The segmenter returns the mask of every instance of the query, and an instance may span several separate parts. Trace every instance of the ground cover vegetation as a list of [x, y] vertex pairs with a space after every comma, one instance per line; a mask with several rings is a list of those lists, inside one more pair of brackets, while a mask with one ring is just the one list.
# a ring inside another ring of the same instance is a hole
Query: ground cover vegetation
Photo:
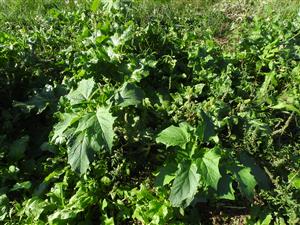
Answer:
[[35, 0], [21, 1], [1, 0], [0, 5], [0, 164], [0, 224], [7, 224], [172, 224], [238, 224], [267, 225], [299, 224], [300, 206], [300, 38], [300, 3], [296, 1], [251, 1], [225, 0], [205, 1], [187, 0], [153, 1], [147, 0], [39, 1]]

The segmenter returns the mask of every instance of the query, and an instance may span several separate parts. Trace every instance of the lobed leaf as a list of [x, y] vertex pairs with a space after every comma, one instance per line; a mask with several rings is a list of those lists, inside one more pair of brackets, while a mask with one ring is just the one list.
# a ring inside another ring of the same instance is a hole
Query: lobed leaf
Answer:
[[186, 128], [182, 126], [183, 127], [177, 127], [172, 125], [161, 132], [158, 135], [156, 139], [156, 142], [165, 144], [167, 147], [172, 146], [178, 146], [182, 148], [185, 148], [186, 144], [189, 142], [190, 138], [190, 136]]
[[78, 136], [71, 141], [69, 150], [68, 151], [68, 162], [71, 166], [72, 170], [78, 172], [81, 174], [87, 173], [86, 172], [89, 167], [90, 162], [92, 159], [93, 152], [90, 146], [89, 138], [87, 132], [82, 132], [77, 135]]
[[179, 165], [179, 169], [176, 175], [176, 177], [171, 188], [171, 191], [169, 199], [174, 207], [178, 207], [182, 205], [183, 204], [185, 200], [189, 200], [193, 198], [197, 191], [199, 184], [200, 176], [197, 172], [197, 167], [194, 163], [188, 162], [186, 162], [188, 161], [184, 162]]
[[67, 96], [67, 97], [70, 101], [70, 104], [73, 105], [79, 104], [89, 99], [93, 91], [95, 84], [94, 80], [92, 78], [85, 80], [87, 79], [81, 80], [78, 84], [78, 88], [70, 92]]
[[219, 149], [218, 148], [214, 148], [214, 149], [207, 151], [201, 159], [197, 162], [199, 170], [201, 171], [201, 174], [207, 185], [213, 187], [216, 191], [218, 187], [218, 183], [221, 177], [221, 175], [219, 171], [219, 161], [221, 157], [220, 156], [218, 152]]
[[131, 83], [124, 83], [124, 84], [119, 91], [115, 94], [114, 98], [117, 104], [121, 107], [126, 107], [132, 105], [137, 105], [141, 103], [144, 97], [144, 93], [142, 89], [136, 85]]
[[99, 123], [100, 128], [99, 132], [101, 132], [102, 141], [103, 141], [106, 147], [109, 151], [111, 151], [113, 143], [113, 139], [115, 135], [114, 131], [113, 130], [113, 124], [116, 118], [117, 117], [113, 117], [111, 113], [109, 112], [109, 108], [102, 107], [98, 107], [96, 113], [97, 118]]

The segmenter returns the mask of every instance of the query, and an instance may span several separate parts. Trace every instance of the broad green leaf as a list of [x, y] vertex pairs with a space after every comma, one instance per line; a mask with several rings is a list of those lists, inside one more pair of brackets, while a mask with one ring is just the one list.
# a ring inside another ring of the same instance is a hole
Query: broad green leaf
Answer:
[[218, 183], [218, 198], [222, 199], [235, 200], [234, 189], [233, 189], [231, 176], [227, 175], [223, 175], [225, 176], [222, 176]]
[[197, 172], [197, 167], [194, 163], [188, 162], [184, 162], [179, 165], [179, 168], [175, 179], [171, 188], [171, 191], [169, 199], [174, 207], [178, 207], [182, 205], [183, 204], [185, 200], [191, 199], [196, 194], [199, 184], [200, 176]]
[[25, 136], [24, 136], [19, 139], [18, 139], [12, 143], [9, 149], [8, 157], [13, 160], [16, 161], [17, 161], [23, 158], [24, 157], [24, 153], [28, 145], [29, 140], [29, 136], [27, 135]]
[[62, 169], [60, 168], [58, 169], [53, 171], [44, 178], [44, 182], [47, 183], [48, 183], [54, 180], [58, 180], [61, 175], [66, 172], [67, 167], [66, 167]]
[[264, 170], [259, 167], [256, 163], [254, 159], [247, 154], [245, 153], [241, 153], [239, 157], [240, 162], [245, 166], [251, 168], [251, 171], [255, 178], [258, 183], [258, 186], [263, 189], [269, 189], [270, 187], [270, 180], [267, 176]]
[[[79, 209], [77, 210], [83, 210], [90, 206], [90, 205], [94, 203], [95, 197], [89, 193], [86, 189], [86, 187], [82, 187], [77, 190], [77, 191], [69, 200], [67, 207]], [[81, 185], [83, 185], [82, 183]]]
[[[92, 159], [94, 152], [99, 151], [103, 147], [110, 151], [111, 150], [114, 136], [113, 125], [115, 119], [109, 111], [109, 108], [102, 107], [98, 107], [96, 112], [87, 113], [79, 118], [78, 116], [69, 116], [58, 125], [56, 127], [54, 138], [61, 136], [65, 136], [69, 139], [67, 143], [68, 151], [68, 161], [71, 166], [72, 170], [79, 172], [82, 174], [86, 172]], [[66, 129], [74, 123], [74, 119], [78, 121], [76, 129], [74, 126], [68, 129]], [[71, 134], [67, 134], [70, 130]]]
[[113, 117], [111, 113], [109, 112], [109, 108], [102, 107], [98, 107], [97, 110], [96, 114], [100, 127], [99, 133], [100, 131], [104, 143], [108, 150], [111, 151], [113, 143], [113, 139], [115, 135], [114, 131], [113, 130], [113, 124], [116, 117]]
[[53, 135], [51, 139], [51, 141], [55, 143], [56, 144], [61, 144], [65, 142], [65, 137], [64, 133], [66, 130], [68, 128], [73, 124], [81, 118], [76, 114], [70, 113], [63, 113], [65, 114], [61, 114], [61, 121], [55, 125], [53, 131]]
[[92, 2], [91, 9], [93, 12], [96, 12], [99, 7], [100, 3], [100, 0], [95, 0]]
[[236, 177], [239, 184], [239, 188], [242, 193], [249, 199], [251, 199], [254, 197], [254, 193], [255, 187], [257, 183], [254, 177], [251, 173], [251, 169], [249, 168], [241, 168], [236, 171]]
[[144, 97], [144, 93], [142, 89], [136, 85], [131, 83], [124, 83], [124, 84], [121, 88], [115, 95], [115, 100], [117, 104], [121, 107], [126, 107], [132, 105], [137, 105], [141, 103]]
[[212, 187], [216, 190], [217, 190], [219, 179], [220, 181], [221, 175], [219, 171], [219, 161], [221, 157], [220, 156], [218, 152], [219, 150], [218, 148], [214, 148], [214, 149], [207, 151], [201, 159], [202, 160], [197, 160], [197, 163], [201, 172], [201, 174], [205, 181], [207, 185]]
[[274, 71], [265, 74], [265, 80], [258, 92], [257, 96], [257, 100], [258, 98], [259, 102], [265, 102], [269, 94], [270, 88], [271, 86], [272, 88], [272, 82], [273, 84], [275, 79], [276, 79], [275, 75], [276, 75]]
[[[98, 122], [97, 118], [95, 113], [86, 113], [86, 114], [82, 116], [78, 122], [77, 129], [76, 127], [75, 133], [81, 132], [86, 130], [96, 125]], [[93, 134], [91, 135], [93, 135], [97, 134], [95, 133]]]
[[112, 217], [108, 217], [105, 213], [104, 218], [105, 218], [103, 222], [104, 224], [105, 225], [115, 225], [114, 220], [114, 218]]
[[81, 212], [83, 210], [77, 209], [63, 208], [65, 209], [59, 209], [57, 210], [52, 214], [48, 216], [48, 221], [50, 225], [64, 224], [68, 224], [67, 221], [68, 220], [76, 218], [77, 214]]
[[159, 173], [156, 178], [155, 183], [156, 186], [164, 186], [168, 184], [175, 178], [175, 174], [178, 167], [176, 163], [173, 161], [169, 161], [171, 162], [167, 162], [167, 164], [163, 167], [160, 169]]
[[178, 146], [182, 148], [185, 148], [186, 144], [189, 142], [190, 136], [187, 130], [183, 127], [177, 127], [172, 125], [161, 132], [158, 135], [156, 139], [156, 142], [165, 144], [167, 147], [172, 146]]
[[51, 188], [50, 192], [47, 193], [47, 195], [52, 203], [54, 203], [57, 207], [61, 208], [60, 207], [65, 205], [67, 200], [66, 201], [66, 197], [64, 193], [67, 185], [67, 181], [66, 180], [62, 182], [55, 182], [53, 187]]
[[70, 101], [70, 104], [73, 105], [82, 103], [83, 101], [87, 101], [91, 95], [93, 91], [95, 84], [94, 80], [91, 78], [87, 80], [81, 80], [78, 84], [78, 88], [70, 92], [67, 96], [67, 97]]
[[103, 8], [108, 12], [109, 12], [114, 9], [118, 9], [119, 7], [119, 0], [102, 0]]
[[88, 138], [87, 132], [82, 132], [77, 135], [77, 137], [72, 140], [70, 144], [70, 148], [68, 150], [68, 162], [71, 166], [72, 170], [80, 173], [83, 174], [86, 172], [89, 167], [90, 162], [92, 158], [93, 152], [91, 148], [90, 147], [89, 136]]
[[201, 114], [202, 120], [198, 126], [196, 130], [196, 131], [197, 136], [199, 136], [200, 140], [205, 142], [209, 140], [209, 138], [215, 135], [216, 135], [214, 128], [214, 125], [211, 119], [201, 110]]
[[139, 205], [135, 207], [135, 210], [132, 216], [132, 218], [134, 218], [140, 221], [144, 224], [154, 225], [155, 224], [165, 224], [164, 221], [168, 214], [168, 207], [164, 204], [165, 202], [158, 201], [152, 197], [153, 200], [148, 200], [148, 201], [147, 205]]
[[298, 173], [299, 174], [295, 173], [290, 173], [288, 177], [289, 183], [293, 185], [292, 186], [298, 189], [300, 189], [300, 174]]

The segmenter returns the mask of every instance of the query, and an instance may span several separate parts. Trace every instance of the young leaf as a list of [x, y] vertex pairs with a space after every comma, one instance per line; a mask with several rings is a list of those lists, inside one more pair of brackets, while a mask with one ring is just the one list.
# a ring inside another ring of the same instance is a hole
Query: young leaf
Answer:
[[202, 158], [198, 162], [199, 170], [201, 171], [201, 175], [202, 175], [207, 185], [212, 187], [216, 190], [217, 190], [219, 179], [220, 181], [221, 175], [219, 171], [219, 161], [221, 157], [220, 156], [218, 152], [218, 148], [214, 148], [214, 149], [207, 151]]
[[172, 146], [178, 146], [182, 148], [185, 148], [185, 145], [189, 142], [190, 136], [186, 128], [184, 127], [177, 127], [172, 125], [161, 132], [159, 133], [157, 139], [156, 137], [156, 142], [165, 144], [167, 147]]
[[113, 139], [115, 135], [114, 131], [113, 130], [113, 124], [116, 117], [113, 117], [111, 113], [109, 112], [109, 108], [102, 107], [98, 107], [96, 113], [97, 118], [100, 126], [101, 135], [104, 143], [108, 150], [111, 151], [113, 143]]
[[90, 162], [92, 158], [93, 151], [90, 147], [89, 138], [87, 132], [80, 132], [75, 139], [71, 141], [71, 146], [68, 150], [68, 163], [70, 164], [73, 171], [80, 172], [80, 174], [84, 174], [87, 170], [89, 167]]
[[194, 163], [188, 162], [184, 162], [179, 165], [179, 167], [178, 172], [171, 188], [171, 191], [169, 199], [174, 207], [178, 207], [182, 205], [185, 200], [193, 198], [193, 197], [196, 193], [199, 185], [200, 176], [197, 172], [197, 167]]
[[88, 100], [92, 93], [94, 88], [95, 84], [94, 80], [91, 78], [87, 80], [81, 80], [78, 84], [78, 88], [70, 92], [67, 96], [67, 97], [70, 101], [70, 104], [73, 105], [79, 104], [83, 102], [84, 101]]

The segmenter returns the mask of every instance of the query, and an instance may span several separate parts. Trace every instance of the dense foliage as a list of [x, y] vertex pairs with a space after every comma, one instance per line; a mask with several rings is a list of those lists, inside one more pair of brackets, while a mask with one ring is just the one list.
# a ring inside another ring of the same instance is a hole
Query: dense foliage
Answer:
[[[34, 21], [17, 21], [6, 18], [0, 20], [3, 26], [0, 31], [0, 196], [0, 224], [228, 224], [238, 222], [244, 224], [298, 224], [300, 212], [300, 62], [300, 14], [294, 13], [282, 19], [280, 14], [268, 14], [267, 18], [261, 15], [249, 16], [243, 12], [235, 17], [230, 17], [230, 7], [218, 11], [212, 10], [205, 14], [206, 8], [179, 5], [177, 12], [169, 3], [149, 3], [145, 1], [95, 0], [82, 3], [71, 1], [75, 8], [47, 3], [43, 16], [36, 16]], [[222, 7], [220, 3], [210, 3], [215, 7]]]

